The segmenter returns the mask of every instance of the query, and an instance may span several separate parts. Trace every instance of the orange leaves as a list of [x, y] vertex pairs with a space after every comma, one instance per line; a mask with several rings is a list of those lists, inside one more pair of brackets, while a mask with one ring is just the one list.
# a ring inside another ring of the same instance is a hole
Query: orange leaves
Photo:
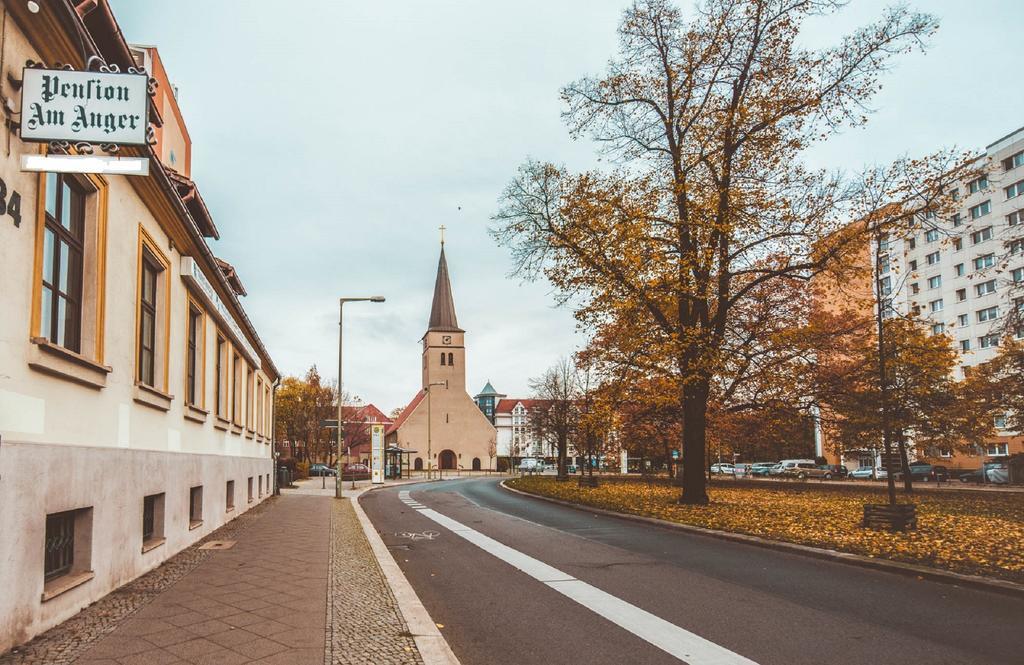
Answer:
[[922, 493], [916, 497], [919, 529], [906, 534], [860, 528], [863, 503], [884, 501], [881, 491], [833, 487], [768, 487], [760, 488], [717, 486], [710, 488], [711, 505], [702, 507], [678, 504], [678, 487], [630, 482], [605, 482], [596, 489], [580, 488], [575, 483], [559, 482], [543, 477], [528, 477], [510, 481], [515, 488], [604, 509], [654, 517], [676, 522], [864, 555], [938, 567], [964, 573], [999, 577], [1019, 582], [1024, 580], [1024, 502], [1018, 494], [987, 494], [950, 491]]

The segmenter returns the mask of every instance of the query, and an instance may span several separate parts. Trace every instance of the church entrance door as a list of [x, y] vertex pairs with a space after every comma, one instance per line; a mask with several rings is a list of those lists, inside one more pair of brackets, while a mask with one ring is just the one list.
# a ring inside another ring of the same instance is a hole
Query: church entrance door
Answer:
[[443, 450], [439, 456], [439, 467], [443, 470], [456, 470], [456, 454], [450, 450]]

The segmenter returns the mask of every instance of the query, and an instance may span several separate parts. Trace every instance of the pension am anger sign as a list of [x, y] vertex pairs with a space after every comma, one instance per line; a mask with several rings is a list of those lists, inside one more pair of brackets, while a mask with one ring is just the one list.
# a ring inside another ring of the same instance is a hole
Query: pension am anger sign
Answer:
[[44, 142], [53, 141], [83, 142], [97, 144], [142, 145], [146, 144], [148, 100], [148, 77], [144, 74], [80, 71], [26, 67], [23, 71], [23, 84], [21, 136], [23, 140]]

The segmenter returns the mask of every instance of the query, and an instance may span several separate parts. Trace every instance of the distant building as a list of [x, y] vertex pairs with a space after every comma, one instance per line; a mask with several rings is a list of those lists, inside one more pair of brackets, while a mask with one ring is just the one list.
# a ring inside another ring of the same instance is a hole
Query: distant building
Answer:
[[399, 416], [386, 431], [386, 443], [417, 452], [410, 454], [414, 470], [429, 468], [479, 470], [486, 468], [490, 449], [496, 438], [495, 428], [466, 391], [465, 376], [466, 351], [464, 330], [458, 326], [445, 255], [442, 243], [428, 328], [422, 339], [422, 386]]
[[516, 459], [524, 457], [552, 458], [557, 456], [557, 449], [553, 444], [539, 440], [530, 424], [530, 411], [543, 403], [544, 400], [508, 398], [499, 400], [496, 406], [495, 424], [498, 434], [498, 456]]
[[497, 392], [488, 380], [485, 386], [480, 393], [475, 396], [474, 399], [480, 409], [493, 425], [496, 423], [496, 412], [497, 400], [507, 396]]
[[[884, 317], [915, 314], [929, 323], [933, 334], [948, 334], [960, 355], [959, 379], [969, 368], [993, 359], [1006, 336], [1024, 339], [1024, 326], [1008, 330], [1006, 323], [1012, 313], [1024, 314], [1024, 127], [990, 144], [977, 163], [989, 166], [988, 175], [960, 184], [951, 192], [961, 205], [949, 220], [924, 214], [915, 233], [884, 239], [875, 274], [884, 299]], [[917, 452], [931, 462], [961, 468], [978, 468], [986, 459], [1024, 452], [1024, 435], [1005, 429], [1005, 418], [997, 418], [994, 424], [1001, 435], [975, 444], [968, 453], [931, 450]], [[872, 309], [876, 304], [874, 285], [868, 279], [825, 297], [824, 308], [855, 304]], [[852, 467], [881, 463], [877, 449], [843, 451], [842, 461]], [[834, 462], [840, 461], [820, 430], [816, 434], [820, 452]], [[860, 258], [870, 266], [874, 255], [873, 248], [865, 246]]]
[[[4, 270], [0, 292], [0, 572], [0, 652], [28, 640], [157, 566], [263, 500], [272, 490], [273, 393], [280, 375], [241, 303], [245, 291], [233, 267], [215, 257], [210, 244], [220, 236], [190, 174], [191, 142], [155, 48], [127, 45], [106, 1], [6, 2], [0, 81], [20, 83], [24, 62], [67, 63], [82, 71], [91, 55], [124, 71], [142, 61], [160, 84], [148, 110], [157, 144], [123, 147], [121, 153], [150, 159], [148, 176], [35, 173], [21, 170], [21, 156], [65, 152], [60, 144], [25, 143], [8, 124], [0, 172], [6, 214], [0, 217], [0, 263]], [[248, 195], [249, 184], [236, 181], [238, 195]], [[19, 96], [9, 84], [5, 95]]]

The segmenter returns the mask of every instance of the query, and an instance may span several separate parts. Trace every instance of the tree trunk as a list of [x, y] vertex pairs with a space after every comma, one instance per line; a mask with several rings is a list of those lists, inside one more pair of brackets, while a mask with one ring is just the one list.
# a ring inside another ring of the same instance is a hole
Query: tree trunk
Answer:
[[692, 505], [705, 505], [709, 503], [706, 487], [706, 479], [704, 471], [706, 436], [706, 422], [709, 387], [706, 379], [687, 383], [683, 389], [683, 410], [684, 414], [682, 464], [682, 478], [683, 488], [680, 503]]
[[909, 461], [904, 433], [901, 430], [897, 436], [898, 449], [900, 454], [902, 472], [903, 476], [904, 489], [907, 494], [913, 494], [913, 485], [909, 467]]
[[567, 471], [567, 444], [568, 446], [567, 436], [559, 436], [557, 447], [557, 453], [558, 457], [557, 462], [557, 480], [566, 480], [568, 476]]

